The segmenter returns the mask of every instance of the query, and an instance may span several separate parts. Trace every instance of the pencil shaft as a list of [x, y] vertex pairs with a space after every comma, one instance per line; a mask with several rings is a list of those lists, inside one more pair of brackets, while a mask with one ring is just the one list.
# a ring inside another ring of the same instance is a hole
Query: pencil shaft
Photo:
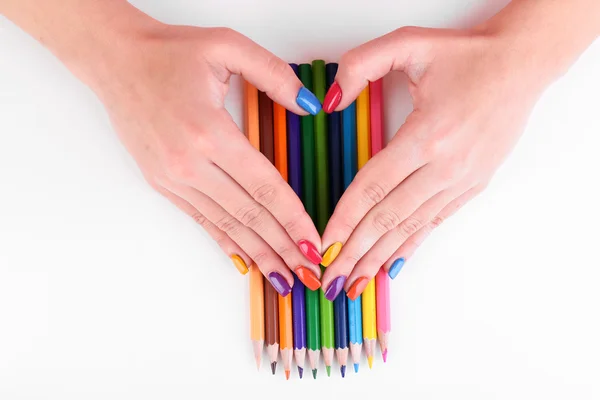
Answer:
[[[344, 189], [343, 185], [342, 170], [342, 125], [340, 112], [333, 112], [327, 116], [328, 149], [329, 151], [329, 180], [331, 201], [329, 213], [332, 213], [342, 195]], [[333, 83], [337, 72], [338, 64], [329, 62], [326, 66], [327, 91]]]
[[257, 150], [260, 148], [259, 133], [258, 94], [258, 89], [248, 82], [244, 80], [245, 108], [245, 132], [249, 141]]
[[274, 150], [275, 154], [274, 161], [275, 166], [285, 181], [288, 181], [288, 171], [287, 148], [287, 137], [286, 114], [286, 109], [282, 106], [273, 102], [274, 137]]
[[[323, 290], [319, 290], [320, 313], [321, 331], [321, 342], [322, 348], [325, 348], [333, 350], [335, 341], [334, 336], [334, 329], [333, 302], [326, 299]], [[324, 273], [325, 268], [321, 266], [322, 273]]]
[[274, 164], [274, 132], [273, 109], [273, 103], [266, 93], [259, 91], [258, 95], [259, 111], [260, 142], [260, 150], [262, 154]]
[[384, 127], [383, 110], [383, 87], [382, 83], [383, 79], [382, 78], [369, 83], [370, 119], [370, 125], [371, 141], [370, 148], [372, 157], [382, 150], [384, 145], [384, 135], [383, 131]]
[[369, 95], [369, 86], [366, 86], [359, 95], [356, 101], [357, 114], [356, 118], [357, 128], [357, 154], [358, 170], [360, 170], [366, 163], [370, 157], [370, 136]]
[[343, 150], [342, 155], [343, 189], [345, 190], [349, 186], [357, 172], [357, 148], [356, 107], [356, 102], [352, 102], [346, 109], [342, 110], [342, 144]]
[[[287, 134], [288, 154], [288, 177], [290, 185], [298, 197], [302, 199], [302, 165], [300, 116], [292, 112], [288, 111], [286, 113]], [[298, 65], [294, 64], [290, 64], [297, 76], [299, 76]]]
[[[303, 183], [302, 188], [302, 198], [305, 209], [316, 225], [316, 204], [315, 183], [316, 179], [315, 154], [314, 118], [311, 114], [301, 117], [300, 123], [301, 127], [301, 143]], [[299, 75], [302, 83], [307, 89], [312, 89], [312, 69], [310, 64], [299, 64]]]
[[[317, 222], [316, 227], [320, 234], [323, 234], [326, 225], [330, 216], [328, 164], [328, 154], [327, 123], [325, 111], [321, 110], [314, 118], [315, 128], [315, 150], [317, 201]], [[324, 99], [326, 86], [325, 61], [321, 60], [314, 60], [312, 64], [313, 82], [313, 92], [322, 104]]]
[[279, 323], [278, 300], [278, 294], [270, 283], [265, 278], [265, 288], [264, 292], [265, 302], [265, 341], [267, 346], [277, 344], [279, 344]]

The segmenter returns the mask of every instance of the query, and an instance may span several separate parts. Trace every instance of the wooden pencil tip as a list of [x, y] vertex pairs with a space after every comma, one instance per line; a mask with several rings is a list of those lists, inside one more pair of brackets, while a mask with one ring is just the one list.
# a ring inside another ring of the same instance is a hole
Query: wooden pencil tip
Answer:
[[354, 363], [354, 367], [355, 373], [358, 373], [359, 369], [359, 365], [358, 363]]
[[259, 357], [255, 357], [256, 367], [257, 367], [257, 371], [260, 371], [261, 362], [261, 358]]
[[382, 354], [382, 356], [384, 363], [387, 362], [387, 348]]
[[330, 377], [331, 375], [331, 366], [326, 366], [326, 368], [327, 376]]
[[370, 369], [372, 369], [373, 362], [373, 358], [374, 357], [370, 356], [368, 358], [368, 364]]
[[340, 368], [342, 378], [345, 378], [346, 368], [345, 364], [344, 366], [343, 364]]
[[312, 372], [313, 378], [316, 379], [317, 375], [317, 369], [313, 369]]
[[290, 371], [288, 370], [285, 371], [286, 380], [289, 380], [290, 376]]
[[298, 367], [299, 378], [302, 379], [303, 377], [303, 368], [298, 366], [297, 369]]

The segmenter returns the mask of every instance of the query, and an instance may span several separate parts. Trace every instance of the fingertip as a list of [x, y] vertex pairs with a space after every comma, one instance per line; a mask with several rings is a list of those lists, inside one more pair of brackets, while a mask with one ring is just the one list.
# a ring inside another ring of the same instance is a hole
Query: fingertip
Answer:
[[245, 275], [249, 272], [249, 268], [248, 265], [251, 265], [245, 261], [240, 255], [236, 254], [231, 254], [230, 258], [235, 267], [241, 275]]
[[304, 86], [302, 86], [298, 91], [296, 97], [296, 104], [302, 108], [306, 112], [314, 116], [318, 114], [321, 110], [322, 106], [315, 94]]

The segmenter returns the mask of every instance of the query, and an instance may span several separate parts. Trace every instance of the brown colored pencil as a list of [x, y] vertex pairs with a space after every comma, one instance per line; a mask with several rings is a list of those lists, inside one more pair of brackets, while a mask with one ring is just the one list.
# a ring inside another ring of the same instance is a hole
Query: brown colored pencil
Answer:
[[273, 101], [268, 97], [266, 93], [259, 91], [258, 95], [259, 115], [260, 137], [260, 150], [262, 154], [274, 164], [275, 157], [274, 154], [274, 131], [273, 108]]
[[265, 305], [265, 339], [267, 350], [270, 360], [272, 373], [275, 374], [279, 349], [279, 338], [280, 340], [279, 326], [278, 294], [270, 283], [265, 279], [264, 285]]

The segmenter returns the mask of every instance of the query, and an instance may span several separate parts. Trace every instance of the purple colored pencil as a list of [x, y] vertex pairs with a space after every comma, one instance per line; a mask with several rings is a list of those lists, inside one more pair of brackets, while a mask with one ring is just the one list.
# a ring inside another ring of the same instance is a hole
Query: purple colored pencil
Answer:
[[[286, 117], [287, 126], [288, 160], [288, 182], [299, 198], [302, 198], [302, 175], [301, 152], [301, 141], [300, 116], [287, 110]], [[298, 77], [299, 76], [298, 65], [296, 64], [290, 64], [290, 65]]]

